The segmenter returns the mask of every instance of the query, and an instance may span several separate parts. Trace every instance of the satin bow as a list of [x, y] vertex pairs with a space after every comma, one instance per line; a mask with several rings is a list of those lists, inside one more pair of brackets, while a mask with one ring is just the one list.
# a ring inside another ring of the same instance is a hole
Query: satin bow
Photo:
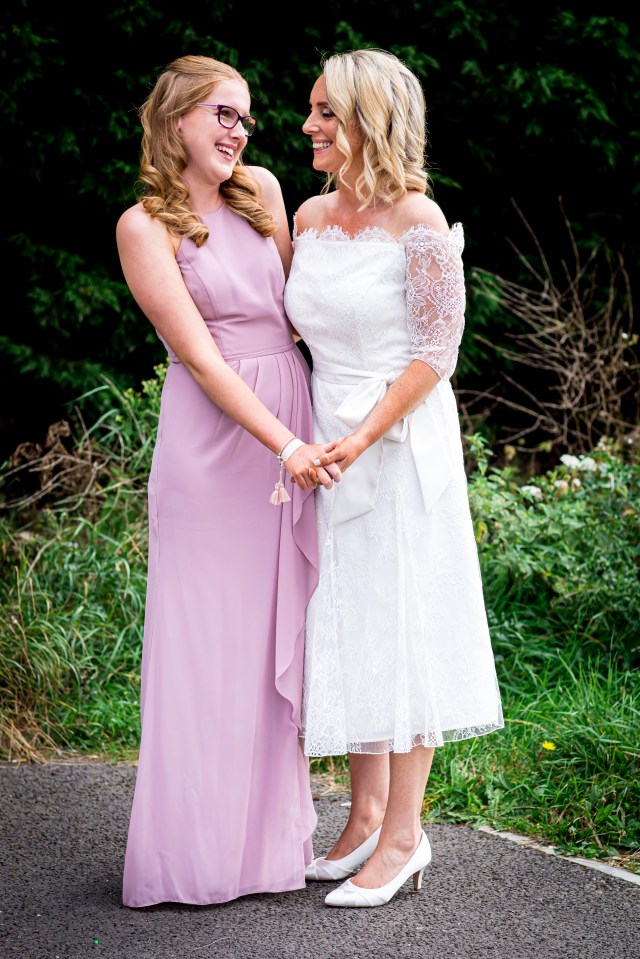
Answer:
[[[339, 486], [334, 488], [335, 502], [332, 514], [332, 526], [367, 513], [374, 507], [384, 456], [384, 441], [405, 442], [408, 436], [419, 479], [425, 511], [429, 512], [452, 480], [454, 472], [448, 447], [443, 432], [443, 428], [429, 395], [417, 408], [398, 421], [377, 441], [365, 450], [350, 466]], [[314, 364], [313, 375], [328, 382], [354, 384], [353, 388], [335, 411], [335, 416], [352, 431], [356, 430], [385, 394], [390, 385], [398, 375], [362, 371], [327, 363]]]

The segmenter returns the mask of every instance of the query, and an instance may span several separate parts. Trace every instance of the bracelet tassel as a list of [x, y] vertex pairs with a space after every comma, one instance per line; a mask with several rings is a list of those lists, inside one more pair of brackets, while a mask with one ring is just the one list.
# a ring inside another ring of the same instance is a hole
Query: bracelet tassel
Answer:
[[281, 463], [279, 480], [276, 482], [274, 490], [270, 496], [270, 503], [273, 505], [279, 505], [285, 502], [290, 501], [290, 497], [285, 488], [284, 483], [284, 475], [285, 469], [283, 464]]

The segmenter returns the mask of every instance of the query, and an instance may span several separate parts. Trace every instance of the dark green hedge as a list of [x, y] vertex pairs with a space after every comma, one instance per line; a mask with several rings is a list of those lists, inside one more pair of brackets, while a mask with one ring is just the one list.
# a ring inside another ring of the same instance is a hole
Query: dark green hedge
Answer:
[[[257, 14], [239, 2], [200, 2], [183, 10], [165, 0], [93, 5], [80, 15], [65, 4], [8, 0], [0, 13], [3, 75], [0, 89], [3, 142], [5, 308], [0, 340], [0, 445], [3, 457], [21, 440], [36, 439], [76, 396], [94, 387], [104, 372], [123, 386], [139, 384], [164, 353], [152, 329], [135, 308], [121, 277], [113, 233], [119, 213], [132, 202], [140, 136], [136, 110], [162, 66], [183, 53], [206, 53], [234, 63], [248, 77], [260, 126], [247, 154], [251, 161], [269, 166], [281, 179], [290, 216], [301, 199], [321, 186], [311, 168], [310, 149], [300, 130], [322, 53], [361, 46], [382, 46], [399, 54], [423, 80], [429, 110], [430, 160], [436, 196], [450, 222], [461, 219], [466, 229], [465, 265], [518, 279], [521, 269], [508, 240], [527, 245], [528, 235], [511, 202], [515, 199], [553, 264], [567, 255], [567, 238], [557, 202], [560, 196], [579, 243], [586, 250], [602, 238], [631, 264], [637, 260], [640, 55], [632, 37], [630, 18], [621, 5], [569, 2], [516, 5], [498, 0], [439, 0], [394, 4], [357, 0], [348, 6], [331, 0], [310, 9], [304, 4], [263, 4]], [[476, 390], [501, 373], [495, 356], [477, 337], [500, 341], [515, 321], [471, 297], [458, 383]]]

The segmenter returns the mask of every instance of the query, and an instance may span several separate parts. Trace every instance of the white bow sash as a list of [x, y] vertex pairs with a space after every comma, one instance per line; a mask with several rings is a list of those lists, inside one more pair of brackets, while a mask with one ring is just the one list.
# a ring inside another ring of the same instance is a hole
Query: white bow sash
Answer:
[[[364, 451], [347, 470], [341, 483], [334, 486], [335, 501], [331, 522], [334, 526], [370, 511], [374, 506], [384, 455], [383, 439], [404, 443], [408, 435], [420, 483], [425, 510], [429, 512], [452, 480], [454, 472], [447, 443], [443, 433], [443, 424], [427, 397], [417, 408], [395, 423], [383, 436]], [[356, 430], [385, 394], [398, 375], [358, 370], [318, 361], [313, 368], [313, 375], [326, 382], [355, 385], [348, 395], [335, 411], [335, 416], [352, 431]]]

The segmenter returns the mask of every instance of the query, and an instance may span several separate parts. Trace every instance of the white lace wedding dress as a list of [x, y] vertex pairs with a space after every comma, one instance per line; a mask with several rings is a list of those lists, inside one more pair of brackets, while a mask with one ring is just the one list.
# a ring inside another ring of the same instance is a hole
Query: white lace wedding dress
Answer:
[[340, 755], [349, 752], [407, 752], [417, 744], [431, 746], [484, 734], [503, 726], [501, 704], [485, 610], [479, 564], [467, 494], [458, 410], [449, 379], [455, 367], [464, 324], [463, 228], [457, 222], [447, 236], [420, 224], [398, 238], [379, 228], [369, 228], [352, 237], [337, 227], [293, 233], [295, 255], [284, 297], [290, 321], [308, 345], [313, 361], [312, 385], [316, 442], [328, 442], [352, 432], [414, 358], [428, 363], [442, 378], [429, 397], [356, 460], [330, 492], [319, 488], [315, 493], [320, 555], [320, 581], [307, 610], [303, 713], [304, 750], [308, 756]]

